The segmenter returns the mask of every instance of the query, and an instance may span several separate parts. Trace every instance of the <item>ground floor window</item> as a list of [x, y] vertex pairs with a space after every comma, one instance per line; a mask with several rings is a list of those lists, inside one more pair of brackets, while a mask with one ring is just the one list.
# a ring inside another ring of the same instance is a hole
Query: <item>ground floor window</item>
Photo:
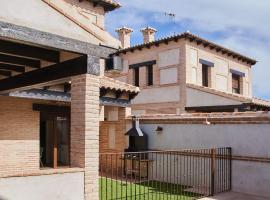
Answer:
[[70, 116], [67, 114], [51, 113], [45, 112], [41, 112], [40, 121], [40, 167], [53, 167], [53, 168], [70, 166]]

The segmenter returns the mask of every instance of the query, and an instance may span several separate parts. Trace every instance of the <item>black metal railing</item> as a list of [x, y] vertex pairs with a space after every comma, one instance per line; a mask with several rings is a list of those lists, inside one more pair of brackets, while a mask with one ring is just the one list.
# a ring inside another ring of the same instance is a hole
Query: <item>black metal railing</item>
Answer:
[[100, 180], [99, 187], [101, 200], [114, 200], [118, 199], [122, 200], [126, 199], [161, 200], [177, 199], [181, 200], [198, 199], [202, 197], [208, 196], [231, 190], [231, 148], [218, 148], [216, 149], [186, 150], [176, 151], [158, 151], [114, 153], [104, 153], [100, 154]]

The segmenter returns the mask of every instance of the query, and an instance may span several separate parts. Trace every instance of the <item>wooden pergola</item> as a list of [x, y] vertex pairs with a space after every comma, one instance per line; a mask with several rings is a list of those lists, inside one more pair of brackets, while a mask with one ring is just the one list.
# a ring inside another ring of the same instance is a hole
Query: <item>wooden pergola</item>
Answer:
[[[37, 88], [60, 83], [64, 83], [70, 80], [70, 77], [82, 74], [88, 74], [99, 75], [99, 58], [106, 58], [115, 51], [113, 49], [76, 40], [48, 33], [25, 27], [15, 25], [4, 22], [0, 22], [0, 94], [5, 94], [14, 91]], [[72, 55], [70, 59], [62, 59], [60, 54], [68, 54]]]

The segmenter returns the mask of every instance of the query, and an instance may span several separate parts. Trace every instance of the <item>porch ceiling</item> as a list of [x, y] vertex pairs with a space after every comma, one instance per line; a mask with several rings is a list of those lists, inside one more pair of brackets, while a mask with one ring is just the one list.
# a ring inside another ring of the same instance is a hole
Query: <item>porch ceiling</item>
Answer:
[[96, 45], [49, 33], [0, 21], [0, 94], [5, 94], [16, 91], [21, 91], [36, 88], [40, 88], [57, 84], [62, 84], [68, 82], [72, 76], [89, 73], [90, 74], [99, 75], [99, 59], [108, 57], [111, 52], [115, 50], [102, 46]]

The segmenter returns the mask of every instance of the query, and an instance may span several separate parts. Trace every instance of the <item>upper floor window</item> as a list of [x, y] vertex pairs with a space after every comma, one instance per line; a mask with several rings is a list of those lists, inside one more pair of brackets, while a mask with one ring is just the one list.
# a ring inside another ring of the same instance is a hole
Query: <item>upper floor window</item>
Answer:
[[147, 84], [148, 86], [152, 86], [153, 84], [153, 65], [151, 65], [147, 67]]
[[134, 68], [134, 85], [138, 87], [139, 87], [140, 78], [139, 77], [139, 68], [137, 67], [138, 68]]
[[210, 87], [212, 85], [210, 84], [212, 79], [211, 76], [211, 68], [214, 67], [214, 63], [211, 62], [203, 59], [199, 59], [199, 61], [202, 67], [202, 86], [206, 87]]
[[[156, 63], [156, 60], [150, 60], [145, 62], [137, 63], [129, 65], [129, 69], [133, 70], [133, 75], [134, 85], [138, 87], [140, 86], [140, 68], [142, 67], [146, 67], [146, 73], [148, 74], [143, 74], [143, 77], [146, 77], [143, 84], [146, 85], [153, 85], [153, 65], [157, 64]], [[146, 84], [145, 82], [146, 80]], [[141, 72], [142, 74], [142, 71]]]
[[202, 67], [202, 85], [206, 87], [209, 87], [209, 82], [208, 73], [209, 75], [208, 71], [209, 67], [208, 66], [203, 64]]
[[240, 76], [235, 74], [232, 74], [232, 92], [238, 94], [240, 94]]

